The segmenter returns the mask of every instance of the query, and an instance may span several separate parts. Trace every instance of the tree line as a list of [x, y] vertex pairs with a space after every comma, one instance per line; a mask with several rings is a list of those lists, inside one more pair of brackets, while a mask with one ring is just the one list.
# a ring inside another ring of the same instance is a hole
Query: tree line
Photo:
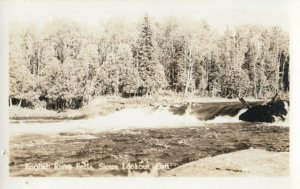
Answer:
[[13, 23], [10, 28], [9, 51], [9, 104], [17, 104], [25, 106], [44, 107], [49, 109], [80, 108], [96, 96], [105, 95], [113, 95], [126, 97], [158, 94], [165, 90], [180, 94], [213, 97], [233, 98], [242, 97], [267, 98], [273, 96], [276, 92], [288, 94], [289, 88], [289, 35], [279, 27], [265, 27], [257, 25], [240, 25], [234, 28], [228, 28], [222, 33], [218, 32], [205, 21], [186, 20], [174, 17], [167, 18], [158, 22], [145, 15], [137, 24], [129, 23], [120, 18], [113, 18], [98, 26], [91, 27], [65, 18], [55, 19], [43, 25]]

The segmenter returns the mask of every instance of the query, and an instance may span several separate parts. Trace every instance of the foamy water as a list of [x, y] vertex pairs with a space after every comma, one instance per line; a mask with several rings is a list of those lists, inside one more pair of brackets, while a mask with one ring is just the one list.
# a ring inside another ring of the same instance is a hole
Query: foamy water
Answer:
[[[226, 116], [219, 116], [211, 120], [206, 121], [200, 120], [190, 113], [191, 109], [188, 109], [184, 115], [175, 115], [166, 108], [162, 107], [157, 108], [146, 108], [124, 109], [120, 111], [115, 112], [105, 116], [100, 116], [88, 119], [82, 120], [63, 121], [54, 123], [16, 123], [10, 124], [10, 134], [13, 135], [18, 134], [35, 133], [46, 134], [44, 133], [75, 132], [92, 132], [107, 131], [124, 129], [143, 128], [174, 128], [179, 127], [202, 126], [209, 124], [234, 123], [243, 122], [238, 119], [239, 115], [247, 110], [243, 109], [234, 117]], [[277, 121], [274, 123], [267, 125], [287, 126], [288, 122], [288, 118], [285, 122], [281, 121]]]

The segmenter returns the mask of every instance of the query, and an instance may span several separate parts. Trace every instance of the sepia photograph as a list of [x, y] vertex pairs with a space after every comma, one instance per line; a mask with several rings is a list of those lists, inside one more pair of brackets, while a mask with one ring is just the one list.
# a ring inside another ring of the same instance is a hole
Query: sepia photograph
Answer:
[[7, 94], [4, 98], [8, 119], [7, 127], [8, 149], [2, 153], [8, 153], [8, 178], [91, 177], [104, 178], [130, 177], [195, 178], [232, 177], [236, 179], [253, 177], [284, 178], [291, 177], [290, 113], [292, 84], [291, 75], [291, 1], [277, 0], [200, 0], [196, 1], [43, 1], [16, 1], [3, 7], [3, 15], [7, 15], [7, 81]]

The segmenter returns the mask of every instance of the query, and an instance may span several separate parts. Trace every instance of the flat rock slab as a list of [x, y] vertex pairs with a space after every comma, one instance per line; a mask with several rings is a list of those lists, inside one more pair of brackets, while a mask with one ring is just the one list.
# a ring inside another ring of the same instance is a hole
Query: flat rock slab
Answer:
[[193, 162], [188, 163], [168, 171], [161, 173], [161, 176], [289, 176], [289, 152], [270, 152], [265, 150], [255, 149], [250, 149], [231, 153], [219, 155], [217, 156], [204, 158]]

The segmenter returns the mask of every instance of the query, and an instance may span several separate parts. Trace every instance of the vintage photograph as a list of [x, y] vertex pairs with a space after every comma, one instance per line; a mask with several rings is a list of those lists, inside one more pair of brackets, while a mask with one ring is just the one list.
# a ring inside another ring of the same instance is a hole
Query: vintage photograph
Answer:
[[248, 5], [242, 7], [240, 2], [231, 0], [225, 1], [202, 0], [198, 1], [115, 1], [79, 2], [67, 1], [56, 4], [43, 3], [15, 4], [9, 21], [9, 95], [7, 99], [7, 105], [9, 112], [9, 177], [218, 177], [231, 176], [239, 178], [243, 176], [267, 177], [290, 176], [290, 121], [289, 117], [290, 97], [290, 60], [289, 1], [278, 0], [248, 1]]

